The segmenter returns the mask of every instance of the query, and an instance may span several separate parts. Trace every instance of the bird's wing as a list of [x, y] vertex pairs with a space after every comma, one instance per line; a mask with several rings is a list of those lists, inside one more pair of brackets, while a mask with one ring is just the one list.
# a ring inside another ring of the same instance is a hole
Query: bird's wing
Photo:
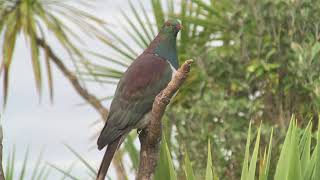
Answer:
[[129, 129], [134, 128], [138, 121], [142, 119], [145, 114], [151, 110], [153, 102], [157, 94], [159, 94], [167, 85], [171, 79], [172, 71], [167, 61], [157, 56], [150, 54], [141, 54], [130, 66], [118, 84], [114, 98], [111, 104], [110, 111], [107, 122], [98, 139], [98, 148], [101, 149], [106, 145], [113, 141]]

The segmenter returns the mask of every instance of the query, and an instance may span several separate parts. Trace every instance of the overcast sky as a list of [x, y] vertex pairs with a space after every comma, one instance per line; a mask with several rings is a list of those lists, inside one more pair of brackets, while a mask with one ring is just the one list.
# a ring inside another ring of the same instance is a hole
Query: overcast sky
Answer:
[[[89, 149], [96, 144], [88, 139], [102, 126], [102, 123], [94, 128], [89, 126], [100, 117], [90, 106], [80, 106], [76, 104], [84, 102], [73, 89], [67, 80], [61, 74], [58, 70], [54, 68], [54, 82], [55, 96], [53, 106], [49, 101], [47, 88], [45, 86], [41, 103], [36, 92], [31, 66], [30, 55], [26, 45], [25, 40], [20, 38], [17, 44], [11, 71], [9, 103], [5, 111], [2, 112], [2, 121], [4, 132], [4, 160], [15, 144], [16, 145], [18, 168], [22, 163], [26, 149], [29, 145], [31, 154], [29, 163], [33, 166], [41, 149], [44, 149], [44, 160], [60, 167], [65, 168], [69, 166], [76, 158], [64, 147], [62, 143], [66, 143], [82, 154], [93, 165], [97, 168], [103, 154], [95, 149]], [[128, 11], [128, 5], [127, 0], [101, 0], [97, 2], [97, 7], [93, 12], [98, 16], [105, 19], [109, 23], [116, 28], [120, 23], [118, 19], [120, 16], [119, 7]], [[113, 94], [115, 86], [102, 86], [90, 85], [90, 89], [97, 94], [104, 96]], [[94, 41], [88, 40], [87, 44], [95, 50], [105, 54], [109, 51], [104, 47], [96, 46]], [[81, 166], [77, 166], [73, 172], [84, 179], [87, 179], [87, 173]], [[50, 177], [53, 180], [61, 175], [53, 170]], [[146, 4], [147, 9], [150, 11], [150, 5]], [[60, 52], [58, 46], [55, 52]], [[111, 177], [114, 177], [114, 172], [111, 172]], [[2, 98], [0, 98], [0, 103], [2, 104]], [[0, 86], [2, 92], [2, 83]]]

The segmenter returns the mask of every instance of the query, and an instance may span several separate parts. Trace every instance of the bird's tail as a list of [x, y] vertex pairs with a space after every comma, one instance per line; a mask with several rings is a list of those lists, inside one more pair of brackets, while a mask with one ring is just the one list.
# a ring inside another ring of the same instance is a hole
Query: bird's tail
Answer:
[[120, 136], [114, 141], [107, 146], [106, 151], [103, 158], [98, 172], [96, 180], [104, 180], [107, 173], [109, 167], [116, 151], [118, 149], [122, 142], [122, 136]]

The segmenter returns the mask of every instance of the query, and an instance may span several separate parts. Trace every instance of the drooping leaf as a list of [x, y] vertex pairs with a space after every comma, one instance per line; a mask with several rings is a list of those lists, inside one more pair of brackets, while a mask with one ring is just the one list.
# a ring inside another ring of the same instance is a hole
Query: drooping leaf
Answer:
[[207, 159], [206, 174], [205, 179], [208, 180], [212, 180], [213, 178], [213, 171], [212, 162], [211, 151], [211, 147], [210, 138], [208, 141], [208, 150]]
[[250, 147], [251, 137], [251, 124], [250, 122], [248, 132], [246, 145], [245, 154], [243, 162], [241, 177], [241, 180], [247, 180], [249, 175], [249, 164], [248, 166], [249, 160]]
[[258, 132], [256, 138], [255, 144], [252, 155], [249, 167], [248, 178], [248, 180], [253, 180], [255, 179], [256, 169], [258, 155], [260, 143], [261, 125], [258, 130]]

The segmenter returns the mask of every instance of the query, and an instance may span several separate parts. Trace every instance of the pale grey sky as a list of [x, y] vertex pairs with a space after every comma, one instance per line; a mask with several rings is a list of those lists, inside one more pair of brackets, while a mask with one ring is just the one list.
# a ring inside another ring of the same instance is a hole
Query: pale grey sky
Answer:
[[[103, 124], [93, 128], [89, 127], [99, 116], [90, 106], [78, 106], [77, 104], [84, 102], [57, 69], [54, 68], [54, 75], [55, 97], [53, 106], [49, 101], [47, 89], [45, 84], [41, 103], [36, 92], [31, 66], [30, 55], [24, 39], [20, 38], [17, 44], [11, 71], [9, 103], [5, 111], [1, 113], [4, 132], [4, 158], [6, 158], [13, 145], [16, 145], [17, 157], [17, 162], [21, 165], [23, 161], [23, 155], [29, 145], [30, 147], [30, 155], [29, 162], [34, 164], [41, 149], [44, 148], [44, 160], [63, 168], [68, 167], [76, 158], [64, 147], [62, 143], [66, 143], [82, 154], [93, 166], [98, 167], [103, 154], [95, 149], [89, 150], [95, 143], [88, 140]], [[97, 7], [93, 12], [98, 16], [105, 19], [111, 25], [118, 29], [120, 14], [119, 7], [128, 11], [128, 5], [127, 0], [100, 0], [96, 2]], [[102, 96], [111, 95], [114, 90], [115, 86], [99, 86], [91, 84], [89, 89]], [[108, 50], [100, 45], [97, 45], [95, 41], [88, 40], [86, 45], [101, 53], [108, 53]], [[74, 173], [83, 179], [87, 179], [87, 173], [82, 166], [76, 166]], [[57, 179], [61, 175], [55, 171], [51, 171], [51, 180]], [[150, 4], [144, 1], [148, 10], [150, 10]], [[114, 177], [113, 169], [111, 169], [111, 177]], [[56, 52], [60, 52], [57, 46]], [[2, 98], [0, 98], [0, 104], [2, 104]], [[62, 53], [61, 57], [66, 57]], [[0, 86], [2, 92], [2, 83]]]

